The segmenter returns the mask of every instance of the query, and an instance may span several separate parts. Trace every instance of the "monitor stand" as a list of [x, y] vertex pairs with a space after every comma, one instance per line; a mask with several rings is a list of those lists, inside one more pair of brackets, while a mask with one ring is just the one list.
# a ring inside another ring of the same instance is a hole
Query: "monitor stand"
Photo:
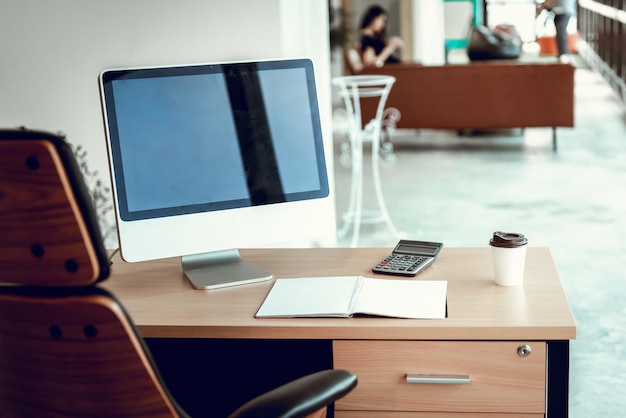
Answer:
[[183, 256], [182, 261], [183, 272], [194, 288], [199, 289], [211, 289], [253, 283], [272, 279], [272, 274], [256, 267], [242, 260], [237, 249], [231, 249], [206, 253]]

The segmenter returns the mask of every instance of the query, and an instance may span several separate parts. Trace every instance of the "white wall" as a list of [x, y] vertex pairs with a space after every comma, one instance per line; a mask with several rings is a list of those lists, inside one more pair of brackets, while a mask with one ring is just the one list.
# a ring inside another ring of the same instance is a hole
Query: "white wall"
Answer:
[[444, 34], [446, 39], [457, 39], [466, 38], [470, 32], [474, 11], [474, 6], [472, 2], [468, 1], [448, 1], [444, 3], [444, 18], [445, 22], [444, 27]]
[[[109, 181], [105, 143], [97, 81], [98, 73], [107, 68], [152, 65], [282, 58], [309, 56], [315, 62], [323, 125], [329, 157], [328, 167], [332, 170], [332, 138], [330, 100], [330, 75], [327, 4], [316, 0], [177, 0], [52, 0], [0, 0], [0, 127], [25, 127], [65, 133], [70, 142], [83, 145], [88, 153], [90, 167], [102, 174], [103, 180]], [[328, 234], [334, 238], [334, 200], [329, 205], [329, 216], [332, 224]]]
[[412, 0], [413, 26], [414, 30], [413, 47], [413, 55], [415, 60], [427, 65], [441, 65], [445, 63], [444, 30], [444, 9], [443, 0]]

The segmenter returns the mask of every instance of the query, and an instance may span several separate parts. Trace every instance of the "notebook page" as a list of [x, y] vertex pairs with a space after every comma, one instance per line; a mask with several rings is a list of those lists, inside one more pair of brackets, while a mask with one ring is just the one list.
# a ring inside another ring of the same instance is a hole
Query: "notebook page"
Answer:
[[354, 313], [403, 318], [428, 319], [445, 319], [446, 309], [447, 281], [430, 281], [365, 278], [364, 279], [357, 303], [354, 309]]
[[277, 279], [255, 317], [299, 317], [308, 316], [312, 317], [349, 316], [349, 306], [358, 278], [354, 276], [343, 276], [339, 277], [318, 277], [283, 279]]

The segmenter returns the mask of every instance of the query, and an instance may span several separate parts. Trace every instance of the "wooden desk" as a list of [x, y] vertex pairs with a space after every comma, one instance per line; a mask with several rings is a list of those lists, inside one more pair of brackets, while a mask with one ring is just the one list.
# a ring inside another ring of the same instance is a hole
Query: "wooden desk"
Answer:
[[[436, 262], [416, 279], [448, 280], [448, 318], [441, 320], [418, 320], [366, 317], [351, 318], [255, 319], [254, 315], [272, 285], [272, 281], [214, 290], [194, 290], [183, 276], [179, 258], [127, 265], [115, 257], [112, 277], [102, 285], [118, 296], [151, 346], [162, 352], [161, 343], [168, 343], [164, 356], [183, 341], [236, 341], [250, 348], [257, 342], [328, 342], [328, 352], [317, 354], [331, 357], [330, 366], [353, 370], [359, 377], [359, 384], [356, 390], [337, 404], [335, 415], [343, 417], [374, 417], [394, 411], [404, 417], [401, 411], [422, 411], [426, 416], [447, 417], [476, 417], [489, 413], [509, 417], [567, 416], [569, 355], [569, 340], [576, 338], [576, 326], [549, 250], [530, 247], [528, 251], [524, 283], [521, 287], [500, 287], [493, 284], [490, 248], [444, 248]], [[362, 275], [375, 276], [369, 268], [389, 253], [390, 249], [317, 249], [274, 249], [242, 250], [241, 255], [245, 260], [274, 273], [275, 278], [315, 276]], [[402, 382], [408, 373], [470, 375], [470, 385], [450, 385], [438, 384], [414, 385]], [[525, 357], [518, 353], [518, 347], [531, 346], [532, 353]], [[183, 348], [175, 361], [187, 357]], [[313, 352], [324, 351], [315, 346]]]

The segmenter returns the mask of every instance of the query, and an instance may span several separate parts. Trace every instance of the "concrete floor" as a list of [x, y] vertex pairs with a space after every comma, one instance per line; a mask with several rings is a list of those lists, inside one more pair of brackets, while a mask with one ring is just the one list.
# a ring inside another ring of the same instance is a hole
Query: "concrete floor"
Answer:
[[[396, 131], [392, 137], [397, 159], [395, 163], [381, 166], [381, 176], [387, 208], [396, 227], [409, 239], [440, 241], [449, 247], [486, 246], [493, 231], [500, 230], [525, 233], [530, 245], [550, 247], [578, 325], [578, 337], [571, 345], [570, 418], [624, 417], [626, 399], [623, 395], [626, 379], [626, 278], [624, 265], [626, 244], [626, 110], [600, 76], [578, 62], [575, 77], [575, 128], [557, 129], [559, 150], [553, 153], [550, 128], [538, 128], [507, 131], [471, 136], [458, 136], [452, 131]], [[346, 138], [339, 123], [335, 123], [335, 168], [338, 222], [348, 203], [350, 169], [340, 164], [339, 147]], [[383, 224], [363, 226], [358, 247], [393, 247], [397, 240]], [[349, 237], [339, 239], [339, 246], [349, 246]], [[365, 205], [375, 205], [369, 192]]]

